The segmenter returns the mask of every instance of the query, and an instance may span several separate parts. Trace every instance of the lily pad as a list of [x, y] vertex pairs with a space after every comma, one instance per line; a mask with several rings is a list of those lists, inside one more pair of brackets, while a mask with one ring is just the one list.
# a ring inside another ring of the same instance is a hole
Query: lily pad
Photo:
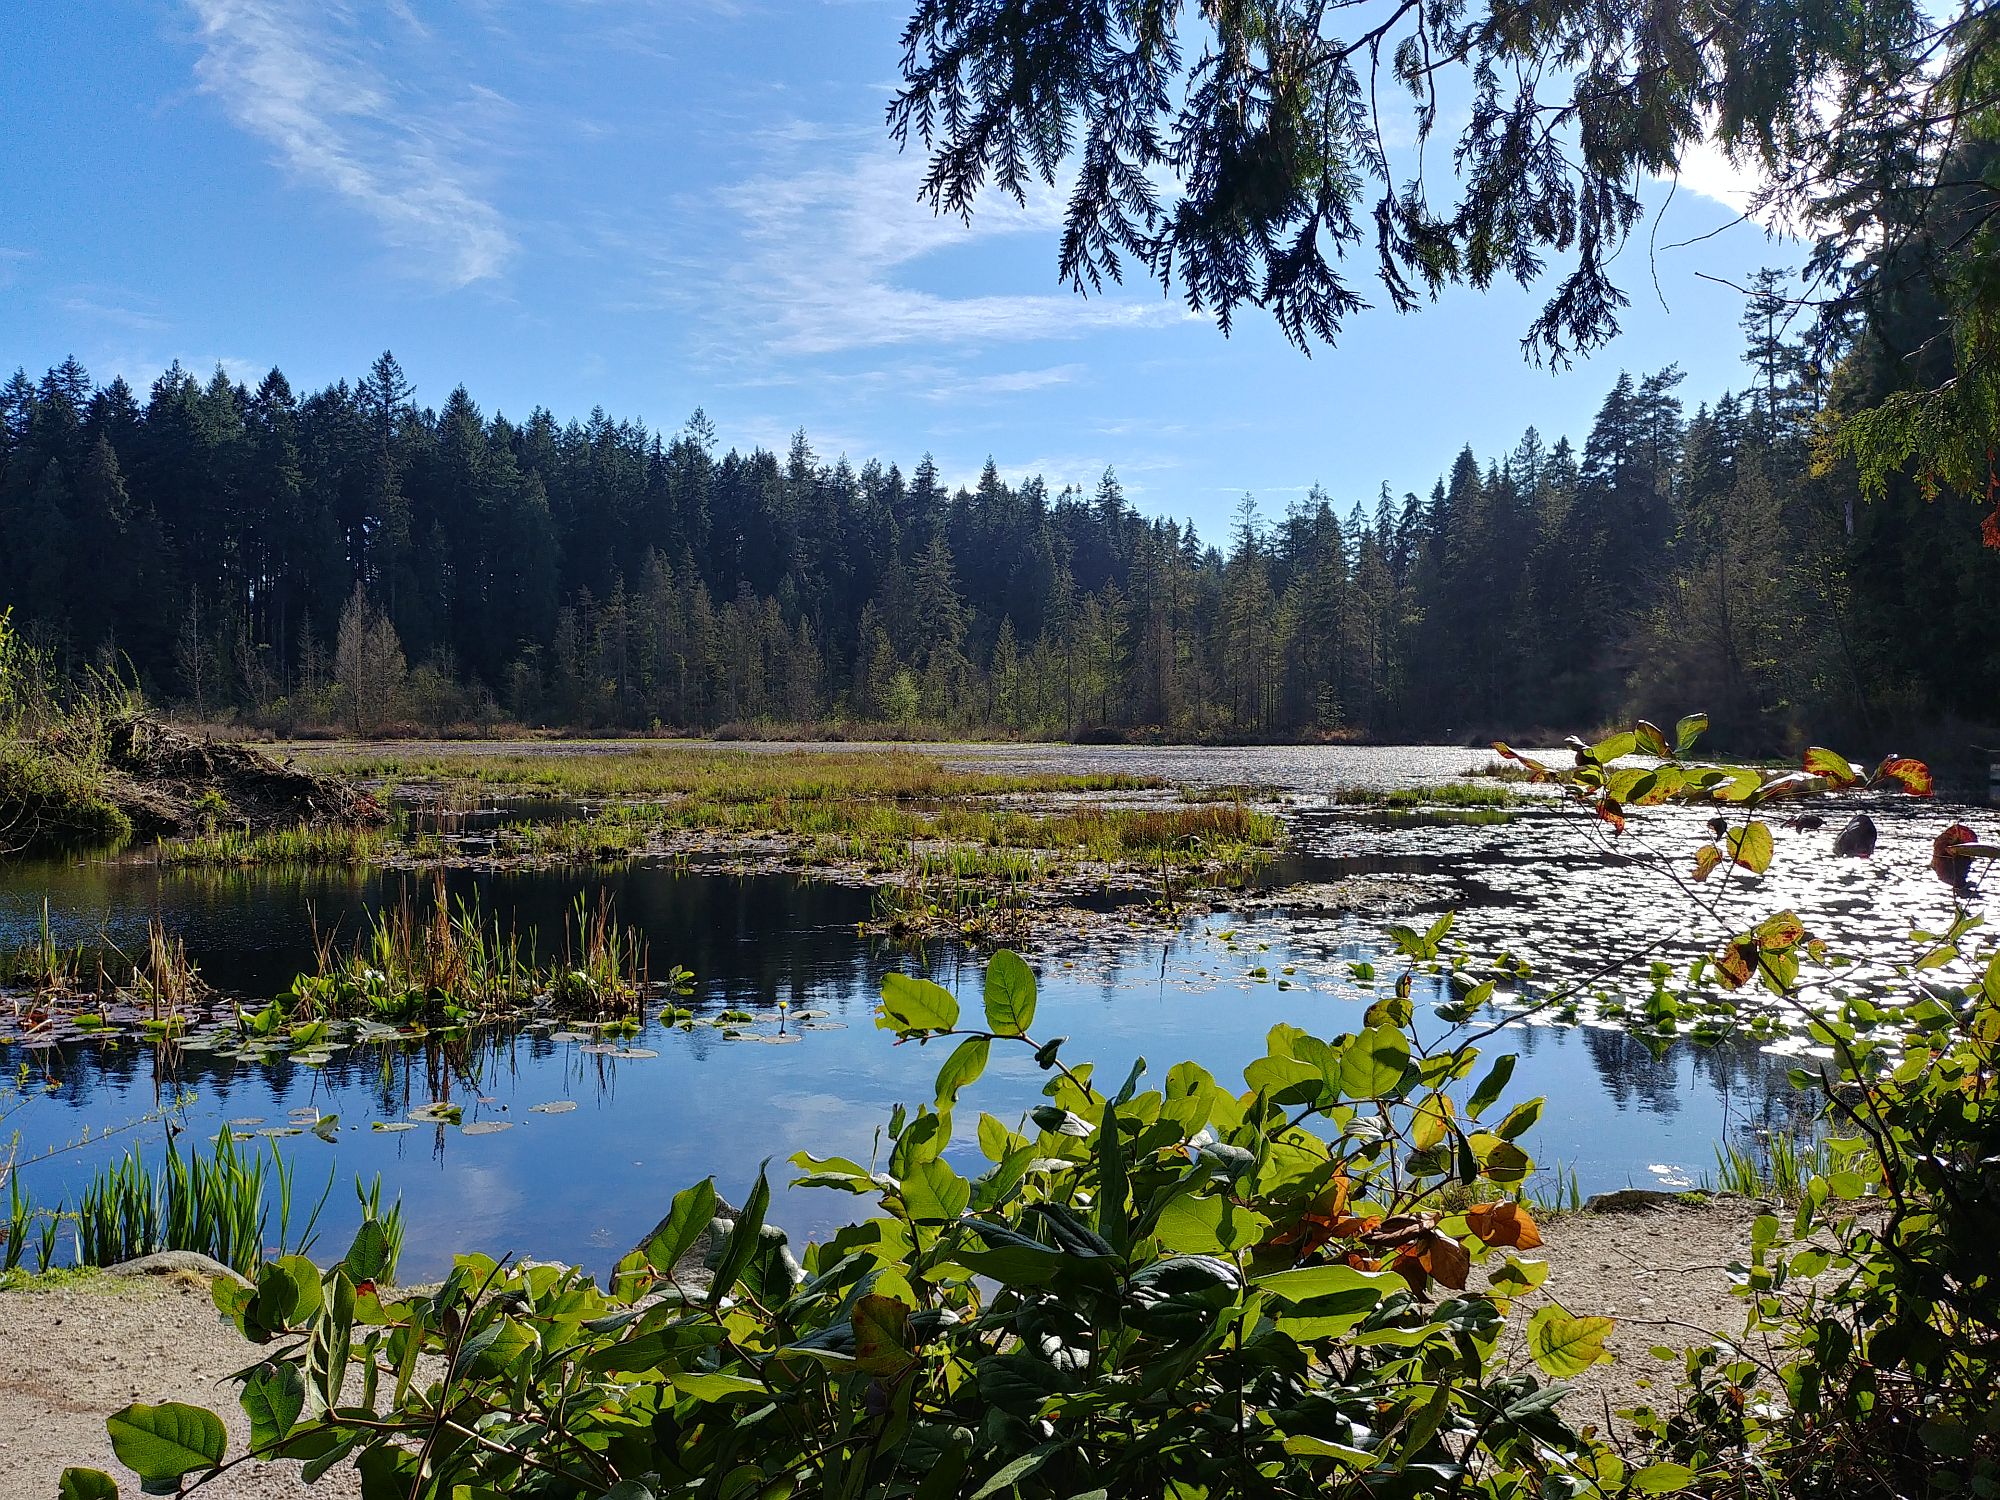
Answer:
[[531, 1106], [531, 1112], [550, 1114], [568, 1113], [577, 1109], [578, 1105], [575, 1100], [557, 1100]]
[[376, 1121], [371, 1126], [372, 1131], [387, 1133], [399, 1133], [418, 1129], [416, 1123], [409, 1121]]
[[460, 1126], [460, 1134], [470, 1136], [493, 1134], [513, 1128], [511, 1121], [482, 1121]]

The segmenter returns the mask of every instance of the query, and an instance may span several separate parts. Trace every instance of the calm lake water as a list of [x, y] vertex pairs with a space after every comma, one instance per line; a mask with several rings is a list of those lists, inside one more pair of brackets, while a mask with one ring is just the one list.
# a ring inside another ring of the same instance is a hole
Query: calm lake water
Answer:
[[[470, 1048], [351, 1046], [320, 1067], [183, 1053], [170, 1074], [154, 1050], [129, 1039], [36, 1049], [0, 1045], [0, 1062], [50, 1084], [11, 1119], [25, 1157], [141, 1116], [186, 1089], [186, 1139], [203, 1143], [220, 1128], [274, 1131], [337, 1114], [331, 1142], [304, 1132], [277, 1141], [315, 1192], [334, 1175], [323, 1249], [345, 1243], [356, 1173], [401, 1196], [409, 1224], [405, 1274], [430, 1275], [460, 1249], [508, 1250], [604, 1268], [653, 1225], [674, 1190], [712, 1172], [723, 1195], [740, 1202], [763, 1159], [773, 1157], [774, 1217], [798, 1237], [826, 1230], [857, 1206], [844, 1195], [786, 1188], [795, 1150], [867, 1158], [891, 1104], [927, 1099], [942, 1050], [896, 1045], [871, 1020], [884, 972], [927, 973], [976, 1006], [981, 959], [948, 946], [906, 955], [859, 936], [869, 893], [775, 874], [743, 877], [638, 862], [604, 874], [454, 871], [446, 886], [509, 922], [555, 934], [579, 887], [609, 890], [620, 917], [645, 931], [656, 973], [679, 963], [696, 974], [695, 1012], [750, 1011], [744, 1037], [649, 1025], [614, 1053], [550, 1024], [482, 1035]], [[1348, 965], [1382, 958], [1384, 923], [1452, 908], [1476, 947], [1599, 963], [1611, 945], [1674, 939], [1691, 949], [1712, 924], [1789, 905], [1831, 936], [1882, 947], [1949, 911], [1949, 895], [1927, 872], [1928, 840], [1948, 810], [1879, 801], [1884, 838], [1874, 862], [1831, 861], [1831, 830], [1784, 835], [1772, 878], [1707, 895], [1720, 909], [1702, 917], [1622, 847], [1602, 847], [1589, 821], [1541, 809], [1493, 826], [1391, 820], [1331, 804], [1332, 788], [1448, 780], [1480, 759], [1473, 751], [1426, 748], [1244, 751], [976, 750], [975, 763], [1118, 764], [1194, 784], [1280, 787], [1296, 847], [1235, 910], [1206, 915], [1170, 933], [1111, 931], [1029, 947], [1043, 989], [1037, 1033], [1070, 1037], [1064, 1054], [1117, 1078], [1142, 1054], [1158, 1076], [1184, 1056], [1233, 1081], [1279, 1020], [1329, 1034], [1354, 1029], [1370, 997]], [[1583, 1190], [1691, 1184], [1712, 1167], [1716, 1140], [1799, 1125], [1805, 1104], [1785, 1083], [1787, 1061], [1746, 1048], [1675, 1048], [1661, 1057], [1612, 1029], [1513, 1027], [1487, 1046], [1521, 1053], [1515, 1095], [1547, 1094], [1550, 1105], [1530, 1144], [1542, 1166], [1574, 1171]], [[0, 943], [16, 943], [38, 924], [44, 899], [63, 938], [131, 946], [156, 912], [182, 937], [209, 982], [250, 995], [271, 995], [309, 964], [313, 930], [352, 933], [372, 907], [429, 890], [428, 876], [169, 871], [131, 862], [48, 862], [0, 866]], [[961, 1155], [975, 1162], [971, 1125], [982, 1108], [1012, 1120], [1036, 1101], [1044, 1074], [998, 1047], [992, 1068], [960, 1108]], [[70, 1198], [106, 1155], [164, 1148], [156, 1125], [42, 1163], [23, 1177], [38, 1203]], [[1694, 814], [1650, 816], [1647, 837], [1677, 860], [1705, 836]], [[462, 1123], [378, 1131], [434, 1099], [463, 1106]], [[1993, 814], [1957, 809], [1984, 835]]]

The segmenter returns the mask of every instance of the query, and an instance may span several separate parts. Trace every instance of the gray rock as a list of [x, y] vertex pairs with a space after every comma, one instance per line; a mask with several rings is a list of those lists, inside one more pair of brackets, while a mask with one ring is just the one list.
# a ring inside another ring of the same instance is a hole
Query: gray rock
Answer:
[[187, 1272], [212, 1280], [220, 1276], [246, 1288], [252, 1284], [237, 1272], [205, 1254], [186, 1251], [164, 1251], [129, 1260], [104, 1268], [107, 1274], [126, 1277], [159, 1276]]
[[1599, 1214], [1641, 1212], [1666, 1207], [1683, 1206], [1692, 1198], [1707, 1198], [1713, 1195], [1695, 1190], [1666, 1190], [1630, 1188], [1594, 1195], [1583, 1203], [1583, 1212]]

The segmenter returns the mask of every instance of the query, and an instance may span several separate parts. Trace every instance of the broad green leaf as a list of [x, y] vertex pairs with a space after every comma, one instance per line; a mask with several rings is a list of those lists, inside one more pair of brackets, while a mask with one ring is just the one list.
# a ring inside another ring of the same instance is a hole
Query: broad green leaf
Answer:
[[877, 1015], [877, 1027], [904, 1033], [952, 1030], [959, 1020], [959, 1006], [955, 997], [941, 986], [892, 971], [884, 977], [881, 1006]]
[[1663, 759], [1667, 758], [1670, 752], [1664, 735], [1659, 727], [1643, 719], [1635, 724], [1633, 732], [1639, 750], [1648, 755]]
[[851, 1321], [856, 1340], [855, 1355], [856, 1367], [871, 1374], [892, 1376], [900, 1373], [914, 1363], [909, 1337], [911, 1307], [899, 1299], [878, 1295], [868, 1295], [856, 1301]]
[[742, 1376], [707, 1373], [673, 1372], [666, 1377], [675, 1390], [699, 1402], [711, 1403], [751, 1396], [769, 1396], [769, 1391], [762, 1381]]
[[901, 1192], [905, 1208], [911, 1219], [919, 1222], [944, 1223], [958, 1219], [970, 1203], [971, 1185], [940, 1158], [918, 1163], [902, 1180]]
[[1685, 1490], [1693, 1483], [1694, 1473], [1688, 1466], [1670, 1462], [1660, 1462], [1647, 1465], [1633, 1472], [1628, 1480], [1632, 1488], [1642, 1493], [1657, 1494], [1674, 1494]]
[[1527, 1328], [1529, 1349], [1538, 1366], [1552, 1378], [1567, 1379], [1579, 1376], [1597, 1364], [1610, 1362], [1613, 1357], [1604, 1342], [1615, 1325], [1612, 1319], [1604, 1317], [1576, 1317], [1558, 1304], [1552, 1303], [1538, 1310], [1530, 1319]]
[[1475, 1119], [1499, 1099], [1510, 1081], [1517, 1062], [1517, 1055], [1509, 1053], [1498, 1056], [1484, 1077], [1475, 1087], [1466, 1106], [1466, 1116]]
[[671, 1202], [669, 1215], [642, 1247], [646, 1259], [653, 1268], [663, 1274], [671, 1274], [679, 1261], [688, 1253], [715, 1215], [717, 1199], [712, 1179], [705, 1179], [676, 1194]]
[[1541, 1285], [1547, 1278], [1550, 1269], [1548, 1263], [1541, 1261], [1524, 1261], [1509, 1256], [1501, 1265], [1487, 1270], [1488, 1280], [1496, 1292], [1504, 1296], [1521, 1295]]
[[138, 1475], [147, 1494], [175, 1493], [184, 1475], [220, 1466], [227, 1448], [227, 1435], [221, 1419], [206, 1409], [173, 1402], [156, 1405], [133, 1403], [106, 1419], [114, 1455]]
[[1323, 1297], [1366, 1291], [1379, 1300], [1408, 1286], [1401, 1276], [1391, 1271], [1366, 1272], [1343, 1264], [1327, 1264], [1272, 1272], [1255, 1278], [1254, 1286], [1290, 1302], [1299, 1303]]
[[304, 1378], [296, 1364], [285, 1362], [260, 1366], [245, 1381], [239, 1400], [251, 1423], [251, 1445], [259, 1451], [269, 1450], [283, 1440], [296, 1424], [304, 1408], [306, 1393]]
[[1678, 722], [1676, 728], [1675, 749], [1677, 754], [1685, 755], [1709, 726], [1709, 716], [1703, 712], [1683, 716]]
[[1590, 747], [1590, 756], [1601, 765], [1606, 765], [1615, 760], [1634, 753], [1638, 747], [1637, 735], [1630, 731], [1622, 731], [1609, 736]]
[[985, 1070], [989, 1058], [990, 1042], [987, 1037], [977, 1036], [963, 1039], [942, 1065], [937, 1076], [935, 1092], [938, 1110], [942, 1113], [950, 1109], [962, 1088], [975, 1081]]
[[1536, 1097], [1514, 1107], [1492, 1131], [1506, 1141], [1515, 1140], [1536, 1124], [1541, 1117], [1546, 1102], [1544, 1097]]
[[378, 1280], [389, 1273], [392, 1257], [392, 1247], [382, 1224], [374, 1218], [368, 1218], [359, 1227], [342, 1263], [350, 1279], [357, 1282]]
[[760, 1239], [763, 1221], [770, 1201], [770, 1190], [765, 1166], [761, 1165], [758, 1179], [747, 1199], [745, 1208], [725, 1242], [717, 1262], [709, 1289], [708, 1304], [713, 1309], [734, 1289]]
[[99, 1470], [79, 1467], [71, 1467], [63, 1470], [59, 1480], [58, 1500], [118, 1500], [117, 1486], [110, 1476]]
[[1236, 1205], [1219, 1196], [1184, 1193], [1170, 1200], [1161, 1210], [1153, 1230], [1165, 1250], [1181, 1254], [1231, 1254], [1259, 1242], [1270, 1227], [1270, 1221], [1262, 1215]]
[[1032, 1026], [1036, 1010], [1036, 983], [1032, 971], [1018, 955], [1008, 950], [999, 950], [988, 963], [984, 984], [984, 1008], [989, 1028], [998, 1035], [1017, 1036], [1025, 1034]]
[[1760, 875], [1768, 869], [1773, 853], [1773, 840], [1769, 827], [1760, 821], [1753, 820], [1743, 827], [1730, 829], [1727, 836], [1728, 848], [1734, 863]]
[[1397, 1090], [1409, 1065], [1410, 1051], [1408, 1039], [1400, 1029], [1379, 1025], [1357, 1034], [1341, 1054], [1339, 1068], [1339, 1088], [1349, 1099], [1368, 1100], [1390, 1097]]

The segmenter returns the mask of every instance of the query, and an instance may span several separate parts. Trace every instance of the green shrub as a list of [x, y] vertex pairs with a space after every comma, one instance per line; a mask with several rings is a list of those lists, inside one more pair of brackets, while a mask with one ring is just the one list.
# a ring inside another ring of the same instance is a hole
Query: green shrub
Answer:
[[[243, 1379], [254, 1459], [303, 1459], [309, 1478], [338, 1461], [358, 1464], [365, 1496], [1082, 1496], [1580, 1494], [1624, 1476], [1621, 1462], [1562, 1423], [1553, 1387], [1495, 1357], [1512, 1296], [1542, 1282], [1534, 1220], [1509, 1196], [1533, 1166], [1518, 1142], [1542, 1103], [1499, 1106], [1511, 1059], [1483, 1072], [1471, 1047], [1429, 1056], [1411, 1039], [1407, 999], [1381, 1001], [1360, 1033], [1323, 1040], [1281, 1025], [1237, 1093], [1185, 1062], [1148, 1090], [1142, 1064], [1114, 1091], [1034, 1032], [1035, 984], [1024, 962], [1003, 952], [987, 970], [983, 1024], [961, 1025], [958, 1000], [938, 986], [891, 974], [878, 1020], [906, 1043], [950, 1045], [931, 1101], [893, 1114], [878, 1162], [796, 1156], [807, 1183], [873, 1200], [876, 1211], [794, 1258], [764, 1217], [770, 1189], [761, 1175], [742, 1213], [721, 1221], [710, 1182], [682, 1191], [662, 1225], [601, 1290], [576, 1271], [463, 1256], [435, 1293], [398, 1298], [384, 1290], [381, 1237], [366, 1228], [344, 1262], [321, 1274], [293, 1261], [266, 1266], [254, 1291], [217, 1286], [217, 1303], [268, 1356]], [[169, 1486], [228, 1462], [220, 1421], [195, 1407], [138, 1407], [112, 1418], [114, 1449], [151, 1484]], [[975, 1131], [985, 1168], [965, 1176], [949, 1151], [961, 1095], [998, 1045], [1047, 1073], [1044, 1100], [1013, 1125], [982, 1114]], [[1526, 1323], [1526, 1341], [1546, 1374], [1572, 1376], [1602, 1360], [1608, 1323], [1547, 1306]], [[1441, 1204], [1448, 1184], [1474, 1199], [1453, 1212]], [[688, 1252], [707, 1239], [706, 1272], [694, 1273]]]

